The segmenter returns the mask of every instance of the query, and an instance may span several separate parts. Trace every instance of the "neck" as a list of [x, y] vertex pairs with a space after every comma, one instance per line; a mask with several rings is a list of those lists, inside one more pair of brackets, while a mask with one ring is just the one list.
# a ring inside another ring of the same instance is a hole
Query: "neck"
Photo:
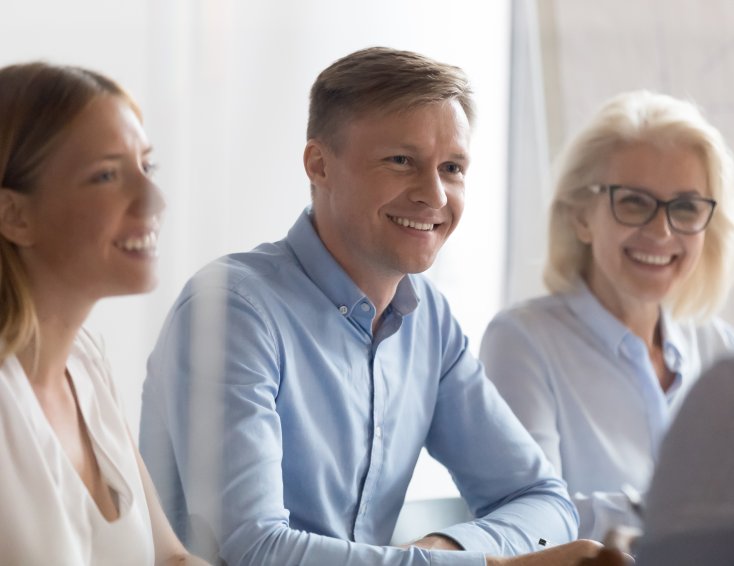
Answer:
[[17, 353], [18, 359], [34, 387], [42, 387], [65, 379], [66, 365], [73, 342], [91, 307], [85, 309], [79, 308], [75, 309], [62, 307], [58, 304], [53, 305], [41, 300], [34, 301], [38, 323], [38, 331], [37, 340]]
[[649, 351], [660, 347], [661, 343], [660, 330], [659, 324], [660, 320], [660, 315], [659, 306], [652, 309], [631, 309], [616, 315], [631, 331], [645, 342]]
[[633, 333], [644, 341], [651, 362], [663, 391], [667, 391], [673, 382], [674, 374], [666, 366], [663, 353], [660, 308], [656, 305], [641, 305], [637, 308], [619, 309], [611, 312]]
[[656, 343], [659, 345], [659, 336], [658, 325], [660, 317], [660, 304], [654, 301], [641, 300], [615, 288], [605, 277], [594, 277], [598, 274], [593, 270], [584, 279], [589, 290], [604, 307], [608, 311], [627, 327], [632, 332], [643, 340], [650, 351]]

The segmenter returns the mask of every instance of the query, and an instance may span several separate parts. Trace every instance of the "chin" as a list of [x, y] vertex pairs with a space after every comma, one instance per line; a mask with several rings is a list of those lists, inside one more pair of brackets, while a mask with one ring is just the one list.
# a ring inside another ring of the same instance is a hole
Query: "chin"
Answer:
[[435, 260], [435, 256], [417, 261], [410, 262], [409, 270], [405, 273], [422, 273], [426, 271], [431, 268]]
[[157, 286], [159, 278], [151, 276], [146, 278], [125, 282], [121, 285], [119, 285], [116, 291], [112, 295], [119, 296], [143, 294], [153, 291]]

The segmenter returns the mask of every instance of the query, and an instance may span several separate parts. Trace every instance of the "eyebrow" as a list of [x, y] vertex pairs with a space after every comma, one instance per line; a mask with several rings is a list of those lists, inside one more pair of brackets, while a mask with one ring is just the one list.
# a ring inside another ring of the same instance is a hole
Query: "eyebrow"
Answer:
[[[94, 160], [96, 161], [113, 160], [119, 160], [125, 158], [125, 153], [111, 153], [109, 154], [105, 154]], [[153, 152], [153, 146], [151, 145], [142, 150], [142, 155], [146, 156]]]
[[[676, 196], [674, 198], [690, 196], [705, 198], [713, 198], [711, 197], [706, 197], [702, 192], [697, 189], [689, 188], [682, 188], [673, 194]], [[639, 191], [654, 197], [655, 196], [652, 189], [645, 187], [643, 187], [625, 184], [611, 183], [607, 186], [616, 186]]]
[[[404, 151], [411, 152], [415, 153], [420, 152], [420, 148], [412, 144], [406, 143], [399, 143], [394, 145], [387, 145], [387, 147], [398, 151]], [[461, 153], [451, 153], [449, 156], [451, 160], [468, 162], [470, 160], [467, 154]]]

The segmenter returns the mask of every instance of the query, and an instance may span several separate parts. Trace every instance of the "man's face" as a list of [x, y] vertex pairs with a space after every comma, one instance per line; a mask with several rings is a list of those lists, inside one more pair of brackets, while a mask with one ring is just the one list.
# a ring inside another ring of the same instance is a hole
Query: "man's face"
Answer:
[[370, 113], [354, 119], [343, 126], [338, 136], [342, 143], [334, 150], [318, 140], [311, 140], [307, 146], [304, 159], [314, 190], [314, 215], [317, 232], [327, 248], [357, 284], [364, 290], [382, 282], [394, 284], [407, 273], [420, 273], [431, 266], [440, 248], [457, 225], [463, 211], [465, 174], [469, 164], [470, 125], [460, 103], [452, 100], [422, 106], [406, 111], [386, 114]]

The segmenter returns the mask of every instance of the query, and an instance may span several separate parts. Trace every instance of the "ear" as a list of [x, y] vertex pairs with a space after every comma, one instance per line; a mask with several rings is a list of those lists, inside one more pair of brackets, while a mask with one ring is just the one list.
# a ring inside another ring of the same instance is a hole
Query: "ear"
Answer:
[[328, 148], [320, 141], [316, 139], [309, 139], [305, 147], [303, 157], [304, 167], [309, 178], [312, 186], [320, 188], [324, 186], [327, 178], [327, 172]]
[[590, 211], [588, 205], [575, 205], [570, 211], [571, 220], [578, 240], [586, 244], [592, 244], [592, 231], [589, 224], [589, 215]]
[[28, 204], [29, 196], [20, 192], [5, 188], [0, 188], [0, 235], [9, 241], [19, 246], [26, 247], [31, 245], [33, 241], [31, 225], [28, 219]]

